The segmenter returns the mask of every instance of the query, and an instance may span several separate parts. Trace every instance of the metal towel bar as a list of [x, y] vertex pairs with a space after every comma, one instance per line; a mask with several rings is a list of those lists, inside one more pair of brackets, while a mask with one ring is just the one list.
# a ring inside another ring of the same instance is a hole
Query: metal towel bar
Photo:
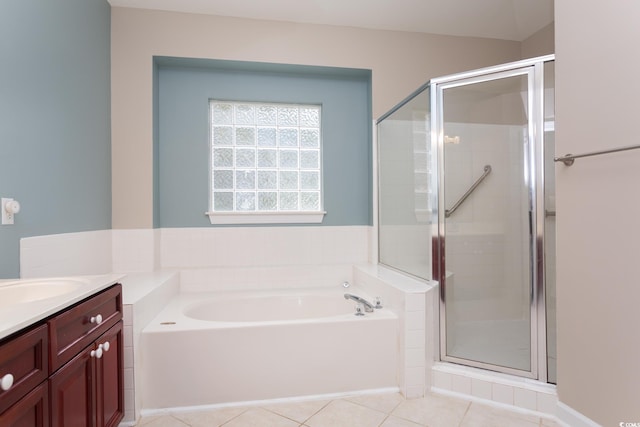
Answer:
[[451, 209], [445, 210], [445, 218], [447, 218], [454, 213], [457, 209], [472, 193], [476, 188], [486, 177], [490, 173], [492, 169], [490, 165], [484, 165], [484, 173], [480, 176], [460, 199], [455, 203]]
[[553, 158], [555, 162], [561, 161], [567, 166], [573, 165], [575, 159], [579, 158], [612, 153], [623, 151], [631, 150], [640, 148], [640, 145], [633, 146], [623, 147], [619, 148], [606, 150], [575, 155], [571, 154], [566, 154], [565, 156]]

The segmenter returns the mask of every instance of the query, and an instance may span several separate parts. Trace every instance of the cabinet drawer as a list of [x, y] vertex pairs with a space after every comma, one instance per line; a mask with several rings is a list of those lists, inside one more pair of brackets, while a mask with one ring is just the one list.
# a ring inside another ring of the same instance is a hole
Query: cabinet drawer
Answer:
[[8, 375], [13, 375], [13, 384], [6, 392], [0, 388], [0, 413], [4, 412], [7, 408], [16, 402], [48, 377], [48, 342], [47, 325], [44, 324], [28, 332], [2, 343], [0, 354], [0, 379]]
[[84, 348], [115, 324], [122, 319], [122, 308], [121, 285], [117, 284], [104, 291], [82, 302], [62, 313], [53, 317], [48, 321], [50, 342], [50, 372], [53, 372], [70, 360]]

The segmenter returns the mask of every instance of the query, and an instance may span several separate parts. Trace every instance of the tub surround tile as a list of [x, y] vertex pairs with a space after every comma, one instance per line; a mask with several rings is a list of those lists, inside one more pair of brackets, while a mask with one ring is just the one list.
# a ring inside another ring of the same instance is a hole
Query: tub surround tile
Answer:
[[127, 274], [121, 281], [123, 285], [123, 311], [125, 326], [123, 330], [124, 345], [125, 393], [124, 400], [125, 414], [122, 422], [133, 422], [139, 413], [142, 406], [140, 393], [136, 393], [135, 385], [140, 383], [140, 369], [135, 369], [136, 366], [141, 366], [140, 347], [140, 335], [142, 330], [164, 305], [177, 293], [179, 288], [178, 275], [174, 272], [156, 272], [152, 273], [135, 273]]
[[418, 330], [425, 331], [425, 311], [407, 311], [406, 314], [406, 326], [407, 330]]
[[406, 311], [424, 311], [426, 306], [426, 300], [424, 294], [408, 294], [406, 298]]
[[412, 348], [406, 350], [405, 357], [405, 365], [407, 368], [418, 367], [425, 367], [425, 359], [424, 350], [420, 349], [410, 349]]
[[[427, 372], [425, 367], [407, 367], [405, 376], [406, 378], [406, 387], [420, 387], [424, 391], [424, 385], [426, 372]], [[424, 392], [419, 396], [415, 397], [423, 397]]]
[[315, 265], [341, 263], [351, 264], [368, 262], [369, 226], [316, 227], [296, 226], [294, 227], [257, 227], [161, 229], [160, 267], [164, 268], [247, 267], [281, 265], [284, 259], [290, 265]]
[[112, 232], [112, 268], [114, 272], [128, 273], [139, 272], [152, 272], [158, 268], [156, 255], [159, 242], [159, 232], [155, 229], [129, 229], [125, 230], [115, 229], [110, 232]]
[[416, 349], [425, 350], [425, 336], [423, 330], [410, 330], [405, 332], [405, 347], [408, 349]]
[[112, 238], [111, 229], [94, 231], [48, 235], [29, 237], [20, 239], [20, 270], [21, 278], [32, 278], [108, 274], [112, 272]]
[[[381, 297], [385, 307], [390, 308], [398, 314], [400, 323], [399, 355], [402, 362], [398, 369], [399, 379], [398, 383], [403, 394], [409, 398], [416, 398], [423, 397], [425, 393], [431, 386], [431, 376], [423, 374], [431, 371], [433, 355], [432, 345], [434, 338], [431, 331], [427, 329], [427, 319], [433, 322], [433, 313], [429, 313], [434, 305], [434, 295], [437, 290], [437, 283], [418, 280], [398, 273], [380, 265], [366, 264], [353, 266], [353, 275], [355, 283], [364, 288], [371, 294]], [[421, 368], [425, 371], [418, 371], [418, 377], [415, 368]]]
[[124, 370], [123, 368], [124, 388], [126, 390], [133, 390], [134, 388], [134, 372], [133, 368], [125, 368]]
[[254, 267], [250, 268], [244, 267], [234, 268], [224, 267], [181, 270], [180, 275], [180, 288], [186, 292], [202, 292], [236, 290], [237, 291], [259, 289], [305, 288], [335, 286], [339, 286], [345, 281], [352, 283], [352, 266], [343, 264], [327, 265], [290, 266]]

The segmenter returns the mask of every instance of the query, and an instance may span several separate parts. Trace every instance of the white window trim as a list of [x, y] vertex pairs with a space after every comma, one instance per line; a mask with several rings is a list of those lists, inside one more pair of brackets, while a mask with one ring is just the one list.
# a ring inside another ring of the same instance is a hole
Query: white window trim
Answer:
[[249, 224], [314, 224], [322, 222], [326, 211], [307, 211], [275, 212], [253, 211], [251, 212], [207, 212], [205, 213], [209, 218], [212, 225]]

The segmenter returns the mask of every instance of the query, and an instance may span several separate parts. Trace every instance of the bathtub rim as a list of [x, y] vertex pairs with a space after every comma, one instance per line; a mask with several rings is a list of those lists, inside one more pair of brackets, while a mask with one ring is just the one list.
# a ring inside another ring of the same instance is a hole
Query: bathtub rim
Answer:
[[[156, 316], [152, 319], [142, 331], [142, 333], [168, 333], [194, 330], [236, 328], [265, 327], [298, 324], [329, 323], [338, 322], [369, 321], [392, 319], [400, 318], [391, 308], [376, 309], [373, 313], [365, 313], [365, 316], [355, 316], [355, 311], [331, 316], [274, 320], [250, 321], [225, 321], [196, 319], [185, 315], [184, 310], [191, 305], [203, 303], [204, 299], [214, 297], [232, 300], [245, 296], [311, 296], [320, 294], [324, 296], [328, 294], [335, 293], [336, 298], [343, 298], [344, 288], [337, 289], [325, 287], [318, 287], [314, 288], [288, 288], [248, 291], [244, 290], [240, 291], [179, 292], [172, 301], [160, 310]], [[349, 288], [349, 293], [357, 293], [365, 298], [370, 299], [370, 295], [358, 288]]]

